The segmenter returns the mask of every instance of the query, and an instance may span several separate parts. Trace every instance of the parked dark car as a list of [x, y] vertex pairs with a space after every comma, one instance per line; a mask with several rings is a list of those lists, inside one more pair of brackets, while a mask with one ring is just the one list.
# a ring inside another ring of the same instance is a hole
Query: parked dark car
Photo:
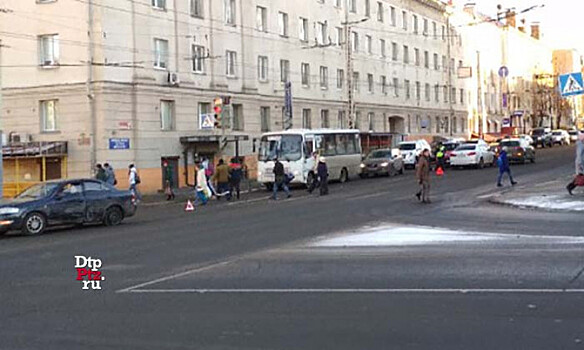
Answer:
[[536, 128], [531, 131], [530, 135], [533, 139], [534, 147], [541, 146], [542, 148], [549, 147], [553, 147], [552, 134], [551, 129], [547, 128]]
[[114, 226], [120, 224], [125, 217], [133, 216], [136, 211], [135, 201], [131, 192], [127, 191], [121, 191], [109, 185], [98, 180], [88, 179], [66, 180], [46, 182], [32, 186], [13, 199], [0, 201], [0, 235], [10, 230], [21, 230], [24, 235], [37, 235], [42, 233], [48, 226], [68, 224], [103, 223], [108, 226]]
[[527, 140], [517, 139], [505, 139], [500, 142], [499, 148], [507, 148], [508, 158], [510, 162], [523, 163], [530, 161], [531, 163], [535, 163], [536, 157], [534, 148], [528, 144]]
[[393, 156], [391, 149], [378, 149], [370, 152], [361, 164], [361, 171], [360, 176], [363, 178], [372, 175], [381, 175], [392, 176], [396, 174], [404, 174], [404, 159], [400, 156]]

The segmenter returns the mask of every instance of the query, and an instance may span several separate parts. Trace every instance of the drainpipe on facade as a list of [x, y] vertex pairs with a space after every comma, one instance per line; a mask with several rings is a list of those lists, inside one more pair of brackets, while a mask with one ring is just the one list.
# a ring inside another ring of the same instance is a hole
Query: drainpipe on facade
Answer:
[[447, 18], [446, 22], [447, 32], [447, 64], [449, 65], [447, 70], [448, 74], [448, 81], [449, 107], [450, 118], [449, 127], [449, 132], [450, 136], [453, 136], [454, 122], [454, 115], [453, 98], [454, 94], [452, 94], [453, 83], [452, 78], [454, 66], [451, 63], [452, 56], [451, 51], [451, 43], [452, 37], [451, 39], [450, 17], [450, 13], [448, 9], [446, 11]]
[[93, 21], [93, 0], [88, 0], [88, 43], [89, 41], [88, 50], [88, 66], [86, 87], [90, 113], [91, 131], [91, 147], [89, 175], [92, 176], [96, 161], [97, 144], [96, 146], [97, 137], [96, 135], [97, 129], [96, 113], [95, 102], [95, 97], [93, 89], [93, 72], [94, 54]]

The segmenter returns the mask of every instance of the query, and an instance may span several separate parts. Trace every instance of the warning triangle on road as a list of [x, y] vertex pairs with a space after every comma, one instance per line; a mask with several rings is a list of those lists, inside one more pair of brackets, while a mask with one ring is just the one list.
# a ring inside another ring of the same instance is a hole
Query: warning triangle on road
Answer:
[[575, 79], [573, 75], [569, 75], [568, 79], [565, 85], [564, 84], [563, 94], [567, 94], [579, 92], [584, 90], [584, 87]]
[[193, 204], [190, 200], [187, 200], [187, 202], [185, 206], [185, 209], [183, 209], [187, 212], [190, 212], [195, 210], [195, 208]]

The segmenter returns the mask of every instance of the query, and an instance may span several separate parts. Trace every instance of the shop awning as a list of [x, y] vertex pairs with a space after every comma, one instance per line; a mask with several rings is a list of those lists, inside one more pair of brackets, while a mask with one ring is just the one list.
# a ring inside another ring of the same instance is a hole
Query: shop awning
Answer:
[[52, 156], [52, 157], [67, 156], [68, 152], [67, 141], [49, 141], [47, 142], [34, 142], [12, 143], [2, 146], [3, 158], [7, 159], [12, 158], [36, 158]]

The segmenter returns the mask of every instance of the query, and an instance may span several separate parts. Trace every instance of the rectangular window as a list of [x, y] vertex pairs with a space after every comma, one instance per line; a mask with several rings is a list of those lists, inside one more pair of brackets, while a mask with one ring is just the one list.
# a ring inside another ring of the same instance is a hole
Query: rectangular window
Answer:
[[165, 10], [166, 8], [166, 0], [152, 0], [152, 6], [157, 9], [160, 9]]
[[349, 2], [349, 8], [350, 12], [355, 13], [357, 12], [357, 0], [348, 0]]
[[398, 51], [398, 47], [397, 43], [393, 42], [392, 43], [392, 59], [393, 61], [397, 61], [398, 60], [398, 56], [399, 52]]
[[301, 66], [301, 82], [304, 87], [309, 87], [310, 85], [310, 67], [308, 63], [302, 63]]
[[424, 66], [425, 68], [429, 68], [429, 53], [428, 51], [424, 51]]
[[203, 18], [203, 0], [191, 0], [191, 16], [201, 18]]
[[423, 35], [426, 36], [430, 33], [427, 32], [429, 31], [429, 26], [428, 21], [429, 20], [425, 19], [423, 21]]
[[308, 19], [300, 17], [299, 20], [299, 39], [304, 42], [308, 41], [308, 28], [309, 24]]
[[210, 103], [199, 103], [198, 105], [198, 109], [199, 115], [203, 115], [211, 113], [210, 112]]
[[455, 104], [457, 103], [456, 94], [457, 93], [456, 88], [452, 88], [451, 90], [451, 94], [450, 99], [454, 105]]
[[419, 101], [421, 98], [421, 86], [420, 82], [416, 81], [415, 84], [415, 89], [416, 99]]
[[328, 44], [328, 33], [327, 24], [324, 22], [318, 22], [317, 25], [317, 44], [323, 45]]
[[288, 37], [288, 14], [283, 12], [279, 12], [278, 17], [279, 35], [283, 37]]
[[435, 53], [433, 56], [434, 68], [435, 70], [439, 70], [439, 63], [438, 54]]
[[426, 83], [425, 86], [425, 99], [426, 101], [430, 101], [430, 84]]
[[340, 8], [342, 8], [342, 1], [344, 0], [335, 0], [335, 7]]
[[445, 41], [446, 39], [446, 29], [444, 25], [442, 25], [442, 40]]
[[416, 66], [420, 66], [420, 52], [418, 48], [415, 48], [414, 50], [414, 54], [415, 64]]
[[464, 104], [464, 89], [460, 89], [460, 95], [459, 93], [460, 100], [460, 104]]
[[192, 68], [193, 72], [202, 74], [205, 73], [205, 56], [206, 56], [204, 47], [199, 45], [192, 45]]
[[325, 109], [321, 110], [321, 127], [324, 128], [330, 128], [329, 111], [330, 110], [323, 110]]
[[406, 99], [410, 99], [411, 98], [410, 89], [410, 81], [406, 79], [405, 81], [404, 79], [404, 83], [405, 97]]
[[168, 69], [168, 41], [161, 39], [154, 39], [154, 55], [155, 53], [154, 62], [154, 67], [161, 69]]
[[344, 85], [344, 78], [345, 80], [344, 74], [344, 70], [342, 69], [337, 69], [337, 76], [336, 83], [337, 89], [342, 90]]
[[448, 95], [449, 93], [448, 88], [447, 86], [443, 86], [443, 92], [444, 102], [447, 103], [448, 101]]
[[398, 78], [393, 78], [393, 83], [394, 97], [399, 97], [399, 82]]
[[382, 81], [380, 81], [382, 93], [385, 95], [387, 94], [387, 80], [386, 76], [382, 75], [380, 79]]
[[290, 63], [289, 60], [280, 60], [280, 80], [283, 84], [284, 83], [289, 81]]
[[377, 20], [380, 22], [384, 22], [384, 10], [383, 3], [380, 1], [378, 1], [377, 4]]
[[433, 34], [434, 39], [437, 39], [437, 26], [436, 22], [432, 22]]
[[261, 81], [268, 81], [268, 57], [264, 56], [259, 56], [258, 59], [258, 79]]
[[368, 87], [368, 92], [370, 93], [374, 93], [374, 79], [373, 74], [369, 74], [367, 75]]
[[311, 109], [303, 109], [302, 112], [302, 118], [303, 124], [302, 124], [304, 129], [310, 129], [312, 128], [311, 117]]
[[403, 48], [403, 60], [404, 64], [409, 64], [409, 47], [406, 45], [404, 45]]
[[328, 89], [328, 67], [322, 66], [320, 68], [320, 83], [321, 89]]
[[55, 34], [53, 35], [45, 35], [39, 36], [39, 58], [41, 66], [47, 66], [58, 65], [59, 63], [60, 50], [59, 43], [59, 36]]
[[226, 51], [226, 67], [225, 72], [226, 76], [231, 77], [235, 77], [236, 75], [236, 69], [237, 53], [234, 51], [228, 51], [230, 50]]
[[236, 5], [235, 0], [224, 0], [224, 14], [225, 22], [226, 24], [235, 25], [236, 21]]
[[386, 44], [384, 39], [380, 39], [379, 44], [380, 42], [380, 54], [382, 58], [385, 58], [386, 56]]
[[419, 31], [418, 26], [418, 19], [417, 15], [413, 15], [413, 30], [414, 34], [418, 34]]
[[260, 107], [261, 127], [261, 132], [269, 132], [270, 130], [271, 123], [270, 116], [270, 107]]
[[265, 7], [257, 6], [256, 9], [256, 28], [258, 31], [267, 32], [267, 10]]
[[160, 120], [161, 130], [167, 131], [169, 130], [173, 130], [174, 126], [174, 101], [164, 100], [160, 100]]
[[402, 11], [402, 26], [403, 30], [408, 30], [408, 20], [407, 13], [406, 11]]
[[360, 77], [359, 72], [353, 72], [353, 78], [354, 90], [355, 92], [359, 92], [360, 88]]
[[365, 17], [371, 17], [371, 11], [370, 0], [364, 0], [365, 2]]
[[439, 89], [440, 89], [438, 84], [437, 83], [434, 87], [435, 101], [437, 104], [439, 101]]
[[240, 104], [233, 104], [232, 107], [232, 114], [233, 112], [232, 118], [233, 122], [232, 125], [232, 129], [235, 131], [243, 131], [244, 129], [244, 123], [243, 106]]
[[341, 129], [342, 129], [346, 128], [346, 124], [345, 111], [343, 111], [339, 110], [337, 116], [337, 127]]
[[357, 32], [352, 32], [352, 48], [353, 52], [358, 52], [359, 50], [359, 36]]
[[391, 6], [390, 7], [390, 17], [391, 25], [395, 27], [396, 26], [397, 26], [396, 9], [395, 7]]
[[41, 125], [41, 132], [53, 132], [58, 130], [57, 117], [57, 100], [47, 100], [45, 101], [40, 101]]
[[362, 112], [358, 111], [356, 112], [355, 113], [355, 119], [354, 124], [356, 129], [360, 129], [361, 121], [361, 113]]
[[443, 55], [442, 58], [442, 67], [443, 71], [446, 71], [447, 69], [447, 60], [446, 56]]
[[368, 54], [372, 54], [372, 37], [369, 35], [367, 35], [366, 38], [366, 46], [367, 52]]
[[375, 116], [374, 113], [370, 112], [367, 117], [368, 121], [368, 129], [369, 131], [373, 131], [374, 129]]
[[336, 43], [339, 47], [340, 46], [344, 44], [344, 29], [341, 27], [336, 27], [336, 37], [337, 39]]

